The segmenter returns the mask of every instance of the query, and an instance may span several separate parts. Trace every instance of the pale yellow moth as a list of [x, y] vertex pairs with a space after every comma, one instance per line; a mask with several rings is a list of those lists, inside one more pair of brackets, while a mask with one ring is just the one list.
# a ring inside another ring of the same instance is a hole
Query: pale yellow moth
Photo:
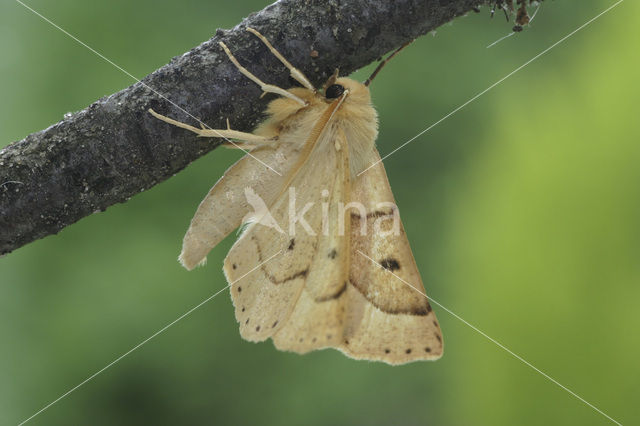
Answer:
[[207, 253], [230, 233], [244, 223], [245, 228], [224, 261], [224, 272], [228, 281], [242, 338], [255, 342], [272, 338], [277, 349], [301, 353], [329, 347], [338, 349], [349, 357], [398, 364], [420, 360], [435, 360], [443, 354], [442, 333], [429, 303], [389, 185], [385, 170], [375, 145], [378, 123], [370, 98], [369, 83], [386, 61], [363, 83], [334, 74], [319, 91], [295, 68], [256, 30], [249, 28], [289, 70], [291, 76], [303, 86], [286, 90], [263, 82], [241, 65], [223, 42], [219, 44], [240, 72], [261, 86], [263, 91], [281, 96], [268, 104], [268, 118], [252, 133], [223, 129], [197, 128], [150, 111], [155, 117], [203, 136], [233, 139], [250, 152], [227, 170], [201, 203], [184, 238], [180, 262], [189, 270], [205, 262]]

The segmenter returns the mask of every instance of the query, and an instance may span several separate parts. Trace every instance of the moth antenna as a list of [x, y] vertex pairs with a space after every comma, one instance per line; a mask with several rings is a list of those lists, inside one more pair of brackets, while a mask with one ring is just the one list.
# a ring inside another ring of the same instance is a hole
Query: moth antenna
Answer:
[[371, 75], [363, 84], [368, 87], [372, 81], [383, 67], [395, 56], [406, 47], [414, 41], [415, 40], [412, 40], [405, 43], [397, 49], [379, 64]]

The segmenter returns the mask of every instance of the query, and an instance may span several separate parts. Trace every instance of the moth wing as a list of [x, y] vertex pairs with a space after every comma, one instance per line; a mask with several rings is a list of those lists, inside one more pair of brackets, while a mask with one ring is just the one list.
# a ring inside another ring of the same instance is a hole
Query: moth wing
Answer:
[[[232, 283], [231, 294], [242, 337], [251, 341], [261, 341], [273, 336], [277, 348], [302, 352], [338, 343], [343, 325], [337, 320], [348, 271], [348, 234], [323, 236], [322, 208], [318, 205], [324, 189], [328, 190], [331, 205], [334, 197], [342, 197], [347, 193], [349, 172], [345, 145], [337, 151], [333, 135], [320, 136], [315, 148], [293, 179], [289, 189], [272, 205], [270, 221], [259, 220], [249, 226], [231, 249], [224, 263], [224, 271], [228, 281]], [[295, 215], [304, 218], [290, 225], [290, 207], [295, 194]], [[279, 228], [262, 224], [276, 222]], [[304, 209], [311, 202], [313, 207]], [[335, 218], [338, 212], [331, 212]]]
[[[338, 347], [342, 341], [345, 314], [346, 292], [348, 286], [350, 222], [344, 220], [343, 206], [347, 203], [350, 192], [350, 179], [349, 148], [343, 134], [339, 130], [335, 141], [328, 143], [326, 151], [320, 155], [323, 162], [322, 171], [314, 170], [310, 177], [310, 182], [322, 182], [322, 186], [311, 192], [311, 199], [322, 199], [322, 208], [316, 205], [314, 214], [309, 214], [309, 221], [313, 221], [317, 236], [311, 237], [304, 234], [304, 244], [310, 244], [314, 248], [308, 253], [296, 252], [299, 237], [296, 237], [292, 255], [308, 259], [308, 272], [298, 298], [287, 320], [273, 336], [274, 345], [279, 349], [303, 353], [313, 350], [329, 347]], [[324, 189], [326, 197], [319, 196]]]
[[[339, 349], [347, 355], [357, 359], [379, 360], [391, 364], [399, 364], [420, 360], [433, 360], [441, 357], [443, 348], [442, 335], [436, 317], [428, 302], [418, 270], [395, 204], [383, 163], [379, 161], [374, 167], [353, 180], [350, 200], [363, 204], [365, 209], [351, 213], [351, 248], [349, 278], [350, 282], [346, 292], [347, 314], [345, 319], [344, 342]], [[373, 148], [371, 163], [381, 160], [377, 150]]]
[[[270, 206], [280, 194], [289, 178], [299, 164], [301, 152], [295, 148], [298, 144], [295, 139], [299, 134], [281, 138], [278, 142], [251, 151], [251, 155], [246, 155], [229, 168], [213, 187], [199, 205], [183, 241], [183, 246], [179, 260], [189, 271], [199, 264], [205, 262], [207, 253], [230, 233], [241, 225], [243, 217], [252, 211], [245, 193], [245, 188], [251, 188]], [[279, 176], [273, 169], [278, 170]]]

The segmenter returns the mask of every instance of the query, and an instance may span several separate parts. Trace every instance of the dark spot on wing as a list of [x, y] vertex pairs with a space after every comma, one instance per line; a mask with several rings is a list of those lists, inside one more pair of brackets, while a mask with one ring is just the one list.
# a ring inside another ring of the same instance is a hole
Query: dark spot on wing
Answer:
[[280, 284], [302, 277], [306, 277], [308, 273], [308, 268], [297, 272], [289, 276], [279, 280], [274, 276], [271, 273], [270, 275], [263, 264], [261, 267], [263, 270], [268, 279], [274, 284]]
[[237, 265], [234, 263], [232, 266], [232, 267], [234, 270], [237, 269]]
[[295, 239], [291, 239], [288, 247], [288, 250], [293, 250], [293, 249], [295, 245]]
[[391, 353], [390, 352], [390, 349], [386, 349], [383, 351], [387, 354]]
[[427, 312], [431, 312], [432, 310], [432, 309], [431, 305], [427, 302]]
[[413, 349], [409, 348], [405, 350], [406, 354], [409, 354], [413, 351], [411, 350]]
[[308, 273], [308, 267], [307, 269], [300, 271], [284, 279], [283, 282], [295, 279], [299, 277], [306, 277]]
[[[308, 268], [304, 270], [295, 273], [285, 278], [280, 280], [273, 275], [266, 269], [265, 262], [263, 262], [263, 258], [262, 251], [254, 235], [251, 238], [255, 244], [258, 254], [258, 258], [261, 263], [260, 267], [263, 272], [268, 279], [274, 284], [281, 284], [288, 281], [301, 277], [306, 277], [308, 273]], [[293, 240], [291, 240], [290, 244], [291, 250], [295, 244]]]
[[277, 320], [273, 323], [272, 328], [275, 328], [278, 323], [278, 320]]
[[243, 312], [245, 312], [245, 307], [243, 306], [241, 310]]
[[245, 320], [245, 325], [247, 325], [248, 324], [250, 319], [248, 317], [246, 321]]
[[240, 286], [237, 287], [237, 292], [241, 292], [242, 291], [242, 287]]
[[385, 258], [379, 262], [382, 267], [393, 272], [393, 271], [398, 270], [400, 269], [400, 265], [396, 259], [392, 258]]
[[[428, 309], [427, 309], [423, 307], [417, 307], [419, 308], [414, 308], [410, 313], [413, 315], [420, 316], [424, 316], [428, 315]], [[403, 312], [399, 312], [397, 313], [401, 313]]]
[[347, 286], [347, 282], [345, 281], [338, 291], [333, 294], [321, 297], [315, 298], [314, 301], [317, 302], [326, 302], [332, 300], [338, 299], [346, 290]]
[[[380, 210], [375, 211], [368, 213], [367, 212], [366, 219], [375, 218], [386, 216], [393, 216], [395, 211], [394, 207], [390, 209], [386, 211]], [[351, 212], [351, 217], [361, 219], [361, 215], [357, 212]]]
[[439, 334], [435, 334], [435, 336], [440, 343], [442, 343], [442, 339], [440, 335]]
[[336, 249], [332, 249], [328, 254], [328, 258], [333, 259], [337, 256], [337, 252]]
[[259, 325], [255, 327], [257, 328], [256, 329], [255, 328], [256, 332], [260, 331], [260, 327], [261, 328]]
[[429, 347], [425, 347], [425, 352], [429, 353], [431, 352], [431, 348]]
[[383, 312], [389, 314], [394, 315], [403, 314], [419, 316], [427, 316], [429, 313], [426, 306], [426, 302], [420, 306], [411, 305], [403, 308], [394, 308], [390, 307], [386, 304], [376, 303], [375, 299], [370, 298], [370, 297], [367, 293], [363, 291], [364, 286], [360, 285], [357, 281], [357, 277], [351, 275], [349, 283], [351, 285], [361, 294], [374, 306]]

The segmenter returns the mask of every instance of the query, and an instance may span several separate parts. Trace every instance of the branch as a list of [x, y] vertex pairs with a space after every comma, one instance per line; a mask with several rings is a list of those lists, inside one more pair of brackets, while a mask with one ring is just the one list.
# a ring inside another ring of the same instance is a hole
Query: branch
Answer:
[[213, 38], [172, 61], [132, 86], [100, 100], [46, 129], [13, 143], [0, 151], [0, 255], [8, 253], [32, 241], [57, 232], [87, 215], [121, 202], [165, 180], [219, 145], [220, 140], [198, 139], [191, 133], [163, 123], [146, 112], [150, 108], [183, 121], [196, 121], [148, 88], [153, 89], [213, 128], [226, 128], [225, 118], [230, 119], [234, 129], [249, 131], [260, 121], [262, 112], [269, 99], [259, 100], [260, 89], [237, 72], [219, 46], [218, 41], [224, 41], [240, 61], [267, 82], [285, 87], [292, 86], [283, 67], [245, 27], [250, 26], [262, 32], [286, 58], [305, 73], [316, 86], [322, 83], [339, 67], [342, 75], [346, 75], [378, 58], [385, 53], [469, 11], [485, 0], [348, 0], [282, 0], [243, 20], [231, 31], [218, 30]]

